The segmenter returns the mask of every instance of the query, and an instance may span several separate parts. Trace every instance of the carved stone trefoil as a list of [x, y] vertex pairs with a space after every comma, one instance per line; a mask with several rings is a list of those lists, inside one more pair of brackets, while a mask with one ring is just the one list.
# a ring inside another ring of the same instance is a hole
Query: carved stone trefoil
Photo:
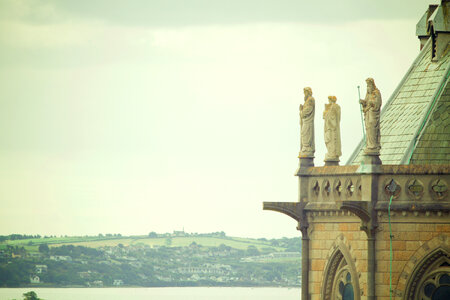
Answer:
[[366, 130], [366, 147], [364, 151], [365, 155], [379, 155], [381, 147], [380, 138], [380, 112], [382, 101], [380, 92], [375, 85], [373, 78], [366, 78], [367, 88], [367, 93], [365, 99], [361, 99], [360, 102], [363, 108], [365, 128]]
[[314, 157], [315, 148], [314, 129], [315, 102], [315, 100], [312, 96], [312, 89], [309, 87], [304, 87], [304, 104], [300, 104], [300, 115], [301, 137], [301, 149], [299, 155], [300, 158], [305, 157]]
[[342, 155], [341, 148], [340, 124], [341, 112], [340, 106], [336, 103], [337, 99], [335, 96], [328, 96], [329, 103], [325, 105], [325, 109], [323, 115], [324, 123], [324, 138], [327, 150], [325, 157], [326, 164], [333, 164], [337, 165], [339, 161], [339, 157]]

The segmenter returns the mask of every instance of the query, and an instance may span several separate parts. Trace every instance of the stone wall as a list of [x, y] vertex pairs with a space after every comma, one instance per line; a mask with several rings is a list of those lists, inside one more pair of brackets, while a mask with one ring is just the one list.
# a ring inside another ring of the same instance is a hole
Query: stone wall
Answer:
[[361, 225], [359, 219], [350, 213], [344, 212], [344, 217], [341, 212], [330, 213], [330, 211], [327, 215], [317, 216], [311, 216], [310, 231], [310, 286], [311, 300], [316, 300], [323, 299], [324, 295], [331, 293], [326, 291], [327, 280], [331, 280], [331, 284], [333, 279], [330, 271], [333, 261], [332, 256], [339, 250], [343, 255], [352, 272], [352, 276], [356, 281], [355, 292], [359, 287], [362, 297], [355, 295], [355, 299], [367, 299], [363, 296], [367, 294], [367, 234], [359, 229]]
[[[329, 269], [332, 262], [333, 254], [338, 250], [342, 252], [351, 269], [353, 269], [352, 276], [358, 279], [354, 286], [355, 294], [359, 289], [359, 295], [355, 295], [355, 299], [366, 300], [367, 296], [368, 246], [366, 233], [360, 230], [361, 223], [357, 217], [348, 212], [332, 212], [326, 213], [311, 213], [309, 217], [311, 221], [309, 230], [310, 240], [310, 274], [309, 289], [312, 300], [326, 299], [326, 293], [327, 276], [332, 276]], [[394, 292], [394, 300], [404, 299], [408, 282], [413, 274], [414, 269], [429, 253], [440, 247], [446, 249], [450, 248], [450, 225], [448, 214], [444, 215], [437, 213], [421, 213], [416, 216], [399, 212], [392, 212], [393, 252], [393, 261], [392, 284]], [[376, 236], [376, 299], [389, 300], [389, 262], [390, 258], [389, 229], [387, 213], [379, 215], [379, 230]]]
[[[423, 212], [415, 216], [409, 216], [408, 213], [394, 212], [391, 220], [393, 237], [392, 285], [396, 300], [404, 299], [407, 285], [412, 278], [414, 270], [427, 255], [440, 247], [445, 249], [449, 247], [450, 237], [450, 224], [447, 213], [445, 216], [436, 212], [430, 213]], [[389, 228], [387, 214], [380, 217], [380, 230], [377, 234], [376, 249], [376, 275], [375, 275], [377, 299], [384, 300], [389, 300], [389, 262], [390, 256], [389, 233]]]

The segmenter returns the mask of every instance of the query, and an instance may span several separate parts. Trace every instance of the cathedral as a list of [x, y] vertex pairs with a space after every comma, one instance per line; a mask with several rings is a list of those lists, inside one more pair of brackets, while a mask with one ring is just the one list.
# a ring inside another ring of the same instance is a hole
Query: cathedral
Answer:
[[297, 221], [302, 237], [302, 291], [301, 300], [388, 300], [450, 300], [450, 294], [450, 87], [449, 83], [450, 67], [450, 0], [442, 0], [439, 5], [430, 5], [418, 23], [416, 29], [421, 51], [381, 110], [381, 98], [374, 79], [367, 78], [367, 96], [359, 101], [364, 115], [365, 135], [345, 165], [338, 165], [341, 152], [339, 124], [340, 118], [340, 108], [332, 97], [324, 113], [326, 154], [324, 166], [314, 166], [314, 99], [310, 88], [305, 88], [305, 102], [300, 107], [301, 133], [301, 148], [299, 156], [299, 167], [296, 173], [299, 183], [299, 196], [297, 202], [264, 202], [264, 209], [284, 213]]

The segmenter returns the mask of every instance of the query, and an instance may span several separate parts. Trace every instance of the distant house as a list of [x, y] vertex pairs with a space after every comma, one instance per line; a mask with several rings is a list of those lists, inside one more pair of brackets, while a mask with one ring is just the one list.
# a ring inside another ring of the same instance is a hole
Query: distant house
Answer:
[[172, 278], [169, 276], [164, 276], [156, 275], [156, 278], [161, 281], [170, 282], [172, 281]]
[[95, 281], [92, 283], [92, 286], [99, 287], [103, 287], [103, 281], [99, 280]]
[[299, 252], [276, 252], [269, 254], [274, 258], [284, 258], [289, 257], [291, 258], [296, 257], [300, 258], [301, 257], [301, 253]]
[[196, 267], [180, 267], [177, 269], [179, 274], [218, 274], [223, 275], [229, 273], [231, 270], [231, 266], [227, 265], [219, 265], [203, 264], [202, 266]]
[[36, 252], [29, 252], [28, 255], [29, 257], [34, 258], [40, 258], [42, 255], [42, 253]]
[[30, 278], [30, 283], [37, 284], [41, 283], [40, 282], [40, 278], [36, 275], [31, 275]]
[[41, 274], [47, 272], [48, 267], [46, 266], [48, 265], [36, 265], [35, 267], [35, 271], [37, 274]]
[[301, 258], [301, 253], [299, 252], [275, 252], [265, 255], [253, 256], [241, 258], [241, 261], [244, 262], [267, 261], [272, 260], [278, 258]]
[[184, 231], [173, 231], [173, 232], [172, 236], [175, 237], [182, 237], [186, 235]]
[[72, 257], [70, 256], [58, 256], [60, 255], [52, 256], [54, 255], [50, 256], [50, 260], [59, 261], [72, 261]]
[[113, 285], [116, 286], [120, 286], [124, 284], [123, 282], [124, 281], [120, 279], [116, 279], [113, 281]]

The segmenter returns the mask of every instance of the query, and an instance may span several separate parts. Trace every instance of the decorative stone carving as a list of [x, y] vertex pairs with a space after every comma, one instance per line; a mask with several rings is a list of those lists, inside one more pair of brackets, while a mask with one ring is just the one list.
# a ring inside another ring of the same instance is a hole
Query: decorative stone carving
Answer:
[[345, 186], [346, 190], [346, 193], [347, 197], [351, 197], [355, 191], [355, 186], [352, 180], [350, 179], [351, 178], [347, 179]]
[[430, 193], [432, 198], [436, 200], [442, 200], [447, 198], [449, 192], [448, 191], [448, 187], [446, 183], [443, 179], [438, 178], [430, 183], [430, 189], [429, 187]]
[[301, 148], [299, 157], [314, 157], [315, 148], [314, 135], [314, 126], [315, 104], [315, 100], [312, 96], [312, 91], [310, 87], [304, 87], [304, 104], [300, 106], [300, 115], [301, 137]]
[[340, 197], [343, 190], [343, 187], [341, 181], [338, 179], [336, 179], [333, 186], [334, 186], [334, 192], [337, 197]]
[[322, 184], [322, 193], [324, 197], [329, 197], [331, 193], [332, 187], [331, 189], [331, 185], [329, 181], [330, 180], [324, 180]]
[[324, 123], [324, 138], [326, 146], [328, 151], [325, 156], [325, 162], [330, 161], [339, 162], [339, 158], [342, 154], [341, 149], [340, 122], [341, 112], [340, 106], [336, 102], [337, 100], [335, 96], [328, 96], [329, 103], [325, 105], [325, 109], [323, 115]]
[[366, 133], [366, 147], [364, 151], [366, 155], [379, 155], [381, 147], [380, 138], [380, 110], [382, 102], [381, 96], [380, 92], [375, 85], [373, 78], [366, 78], [367, 88], [367, 93], [365, 99], [361, 99], [360, 102], [363, 108], [364, 118]]
[[389, 179], [384, 181], [384, 191], [387, 198], [388, 199], [390, 199], [391, 196], [393, 196], [393, 199], [397, 199], [399, 196], [401, 191], [401, 187], [398, 183], [398, 182], [393, 179]]
[[420, 180], [413, 178], [409, 180], [408, 181], [405, 189], [407, 193], [407, 194], [410, 198], [414, 200], [418, 200], [423, 196], [424, 192], [425, 189], [423, 184]]
[[356, 186], [357, 196], [360, 197], [362, 196], [362, 185], [361, 180], [359, 177], [356, 182]]
[[312, 188], [312, 192], [313, 196], [318, 197], [320, 190], [320, 186], [317, 180], [316, 180], [313, 185]]

